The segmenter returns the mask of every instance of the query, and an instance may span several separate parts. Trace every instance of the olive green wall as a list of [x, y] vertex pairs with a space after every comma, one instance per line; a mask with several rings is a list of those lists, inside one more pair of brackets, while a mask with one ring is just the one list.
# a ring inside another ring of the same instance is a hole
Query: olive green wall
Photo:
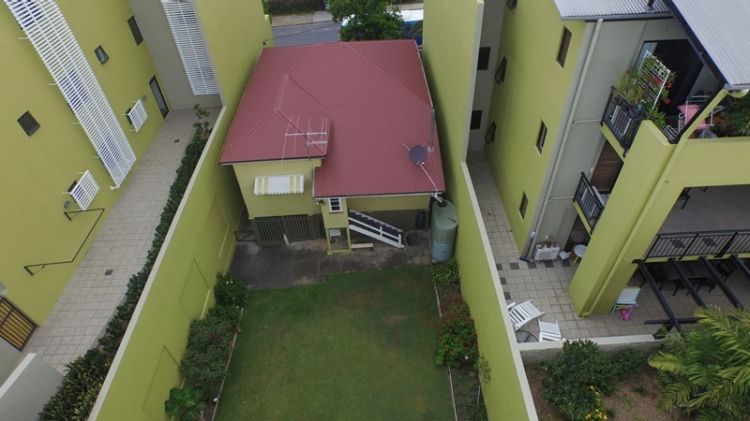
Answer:
[[348, 206], [352, 209], [362, 212], [374, 212], [383, 211], [406, 210], [429, 209], [430, 195], [411, 195], [413, 196], [373, 197], [356, 197], [347, 199]]
[[340, 200], [341, 206], [341, 210], [338, 212], [330, 212], [330, 208], [327, 199], [322, 202], [319, 206], [323, 219], [324, 226], [327, 228], [348, 228], [349, 224], [348, 217], [348, 200], [343, 198]]
[[[96, 220], [97, 214], [93, 212], [82, 214], [70, 221], [63, 215], [63, 203], [71, 198], [65, 193], [82, 171], [90, 170], [101, 189], [90, 207], [109, 209], [118, 198], [121, 190], [110, 190], [111, 179], [98, 159], [95, 151], [57, 87], [51, 84], [52, 78], [29, 41], [23, 40], [24, 34], [7, 8], [0, 6], [0, 47], [7, 57], [0, 69], [2, 76], [0, 84], [5, 100], [0, 101], [0, 136], [3, 140], [4, 151], [0, 156], [0, 194], [4, 199], [0, 214], [0, 235], [5, 241], [0, 250], [0, 282], [7, 286], [7, 296], [38, 323], [43, 323], [61, 292], [75, 271], [101, 224], [101, 220], [74, 263], [46, 267], [33, 276], [26, 273], [22, 266], [38, 263], [70, 260]], [[126, 0], [112, 0], [103, 2], [59, 1], [59, 5], [108, 99], [138, 158], [146, 151], [163, 121], [151, 93], [148, 83], [154, 71], [145, 43], [137, 46], [126, 23], [132, 13]], [[138, 133], [133, 132], [124, 115], [126, 110], [138, 99], [145, 95], [148, 120]], [[16, 120], [26, 111], [30, 111], [41, 127], [30, 137], [25, 134]], [[100, 64], [93, 53], [101, 44], [111, 58], [104, 64]], [[123, 186], [139, 167], [137, 163]]]
[[[551, 164], [550, 159], [565, 122], [567, 99], [574, 88], [573, 84], [579, 53], [585, 30], [585, 22], [575, 21], [562, 22], [553, 0], [538, 0], [519, 3], [515, 9], [504, 13], [498, 58], [507, 57], [507, 67], [504, 81], [495, 85], [491, 111], [487, 121], [495, 121], [497, 129], [494, 143], [486, 147], [486, 152], [517, 246], [523, 250], [528, 238], [543, 191], [544, 182]], [[572, 36], [564, 68], [556, 60], [564, 26], [571, 31]], [[536, 140], [543, 120], [548, 130], [545, 143], [541, 153], [536, 149]], [[519, 209], [523, 192], [528, 197], [528, 203], [525, 217], [521, 216]]]
[[474, 0], [426, 0], [425, 8], [423, 58], [426, 66], [426, 72], [435, 104], [444, 165], [447, 175], [448, 195], [456, 206], [458, 225], [455, 256], [460, 266], [462, 293], [469, 306], [477, 329], [480, 353], [489, 363], [491, 370], [491, 381], [483, 387], [488, 416], [493, 420], [537, 420], [530, 392], [509, 320], [502, 292], [488, 240], [465, 161], [469, 130], [469, 118], [472, 104], [483, 2]]
[[[320, 213], [320, 208], [312, 198], [313, 172], [314, 168], [321, 165], [321, 159], [297, 159], [293, 160], [252, 162], [247, 163], [233, 164], [234, 172], [248, 212], [248, 217], [251, 219], [259, 217], [302, 214], [309, 215]], [[300, 194], [295, 194], [275, 196], [255, 196], [254, 191], [255, 177], [260, 176], [285, 175], [294, 175], [301, 173], [304, 177], [304, 192]]]
[[672, 209], [681, 191], [687, 187], [739, 185], [750, 184], [750, 173], [747, 169], [746, 157], [750, 155], [750, 138], [684, 139], [677, 145], [669, 144], [659, 129], [650, 122], [644, 122], [641, 127], [625, 160], [623, 168], [579, 267], [569, 289], [574, 306], [580, 315], [599, 314], [608, 312], [615, 300], [632, 276], [636, 268], [632, 260], [643, 258], [655, 236]]
[[[239, 222], [243, 205], [234, 174], [230, 168], [218, 164], [221, 148], [236, 107], [236, 103], [225, 104], [169, 231], [127, 331], [96, 402], [90, 420], [168, 420], [163, 407], [170, 388], [180, 385], [179, 362], [184, 353], [190, 321], [202, 316], [213, 303], [212, 289], [216, 273], [225, 271], [230, 262], [235, 244], [233, 233]], [[235, 55], [238, 63], [254, 63], [262, 47], [262, 40], [270, 37], [270, 25], [247, 25], [249, 13], [256, 13], [260, 10], [253, 2], [227, 5], [234, 13], [209, 13], [199, 15], [210, 46], [220, 46], [210, 50], [225, 98], [240, 98], [230, 90], [243, 85], [236, 80], [246, 80], [250, 69], [234, 66], [231, 61], [221, 58], [226, 54]], [[223, 38], [226, 32], [236, 37], [221, 45], [213, 38]], [[213, 8], [224, 9], [223, 4], [214, 3]], [[224, 19], [220, 28], [214, 19]], [[232, 29], [243, 28], [240, 33]]]

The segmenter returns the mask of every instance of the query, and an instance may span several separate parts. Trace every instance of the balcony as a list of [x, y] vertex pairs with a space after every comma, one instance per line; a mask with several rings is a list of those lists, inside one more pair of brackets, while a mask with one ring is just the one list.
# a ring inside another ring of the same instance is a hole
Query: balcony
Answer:
[[585, 174], [581, 173], [581, 177], [574, 197], [574, 202], [577, 206], [577, 210], [583, 219], [588, 225], [589, 232], [592, 233], [603, 210], [609, 195], [600, 193], [597, 188], [590, 183]]
[[623, 98], [615, 93], [615, 87], [612, 88], [602, 120], [602, 124], [607, 126], [611, 132], [625, 151], [629, 150], [642, 121], [644, 120], [644, 116], [634, 107]]
[[646, 255], [646, 259], [667, 258], [681, 258], [703, 256], [711, 256], [719, 258], [729, 255], [733, 255], [750, 253], [750, 229], [744, 230], [696, 231], [696, 232], [662, 233], [657, 235]]

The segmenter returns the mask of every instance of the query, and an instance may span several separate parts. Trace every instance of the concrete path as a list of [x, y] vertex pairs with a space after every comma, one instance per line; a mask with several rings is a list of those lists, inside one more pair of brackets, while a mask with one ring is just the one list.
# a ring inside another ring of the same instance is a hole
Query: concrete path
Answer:
[[[45, 361], [64, 374], [66, 364], [85, 352], [96, 342], [125, 294], [130, 276], [141, 269], [153, 238], [153, 234], [168, 196], [169, 189], [175, 177], [175, 172], [193, 135], [192, 123], [196, 120], [193, 109], [171, 111], [152, 144], [130, 176], [119, 199], [114, 205], [93, 242], [44, 325], [36, 330], [24, 351], [40, 354]], [[215, 120], [219, 109], [212, 109], [210, 118]]]
[[416, 265], [426, 265], [432, 263], [427, 243], [427, 232], [419, 232], [417, 241], [403, 249], [399, 249], [379, 243], [372, 249], [364, 249], [346, 253], [327, 255], [325, 240], [309, 241], [294, 243], [288, 246], [260, 247], [251, 242], [238, 243], [230, 271], [236, 277], [248, 283], [251, 288], [261, 289], [274, 288], [285, 288], [324, 282], [326, 274], [382, 269]]

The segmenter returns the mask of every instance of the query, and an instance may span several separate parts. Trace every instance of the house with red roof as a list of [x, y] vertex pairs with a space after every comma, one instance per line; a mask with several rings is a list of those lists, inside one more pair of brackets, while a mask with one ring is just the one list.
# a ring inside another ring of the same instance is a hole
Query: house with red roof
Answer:
[[265, 49], [259, 58], [227, 135], [220, 159], [221, 165], [232, 165], [259, 244], [326, 237], [330, 251], [349, 250], [361, 235], [399, 248], [405, 245], [404, 232], [426, 224], [431, 199], [439, 196], [445, 189], [439, 142], [432, 102], [417, 45], [411, 40], [324, 43], [313, 45]]

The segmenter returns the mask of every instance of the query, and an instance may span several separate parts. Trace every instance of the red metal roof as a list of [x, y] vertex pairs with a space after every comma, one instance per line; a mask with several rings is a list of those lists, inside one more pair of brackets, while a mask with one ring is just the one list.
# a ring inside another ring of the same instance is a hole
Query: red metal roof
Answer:
[[[314, 177], [314, 196], [319, 197], [340, 197], [421, 193], [428, 193], [445, 190], [438, 137], [434, 122], [429, 94], [416, 44], [411, 40], [325, 43], [314, 45], [265, 49], [259, 58], [228, 133], [220, 160], [221, 164], [315, 157], [324, 158], [322, 166], [316, 169]], [[412, 163], [407, 149], [417, 145], [431, 147], [423, 167]], [[329, 135], [302, 136], [293, 134], [321, 132]]]

